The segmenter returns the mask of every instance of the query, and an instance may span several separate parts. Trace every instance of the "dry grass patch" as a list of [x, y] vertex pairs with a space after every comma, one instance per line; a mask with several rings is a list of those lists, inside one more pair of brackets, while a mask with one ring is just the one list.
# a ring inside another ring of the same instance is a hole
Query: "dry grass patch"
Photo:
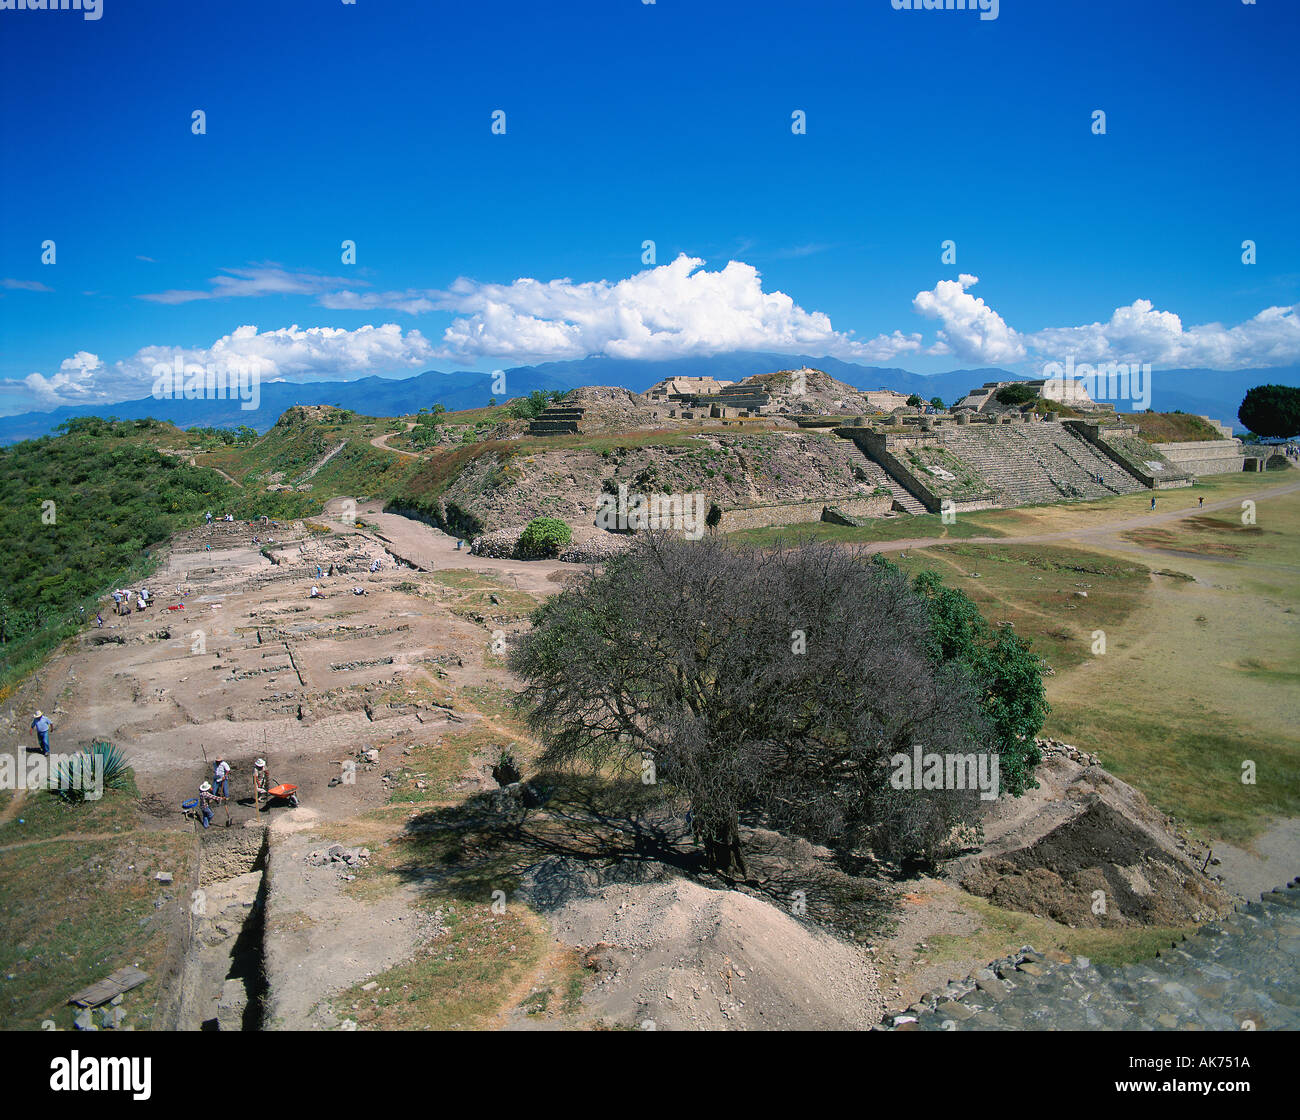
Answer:
[[[4, 931], [0, 941], [0, 975], [4, 976], [0, 1023], [5, 1029], [39, 1029], [43, 1020], [51, 1019], [63, 1030], [72, 1027], [73, 1010], [65, 1001], [76, 991], [126, 965], [136, 965], [150, 973], [146, 983], [125, 996], [126, 1025], [142, 1031], [151, 1027], [172, 940], [177, 934], [178, 914], [187, 903], [185, 886], [196, 874], [197, 845], [193, 835], [173, 832], [132, 832], [110, 841], [66, 838], [0, 853], [0, 908]], [[152, 878], [157, 871], [171, 871], [175, 882], [163, 885]]]
[[546, 954], [552, 937], [544, 921], [521, 904], [507, 904], [504, 913], [494, 913], [490, 898], [476, 904], [450, 898], [429, 897], [422, 905], [436, 916], [446, 931], [418, 950], [415, 958], [371, 979], [376, 987], [366, 992], [357, 984], [330, 1001], [339, 1018], [351, 1018], [362, 1029], [393, 1030], [480, 1030], [517, 1005], [522, 992], [524, 1000], [533, 995], [526, 986]]

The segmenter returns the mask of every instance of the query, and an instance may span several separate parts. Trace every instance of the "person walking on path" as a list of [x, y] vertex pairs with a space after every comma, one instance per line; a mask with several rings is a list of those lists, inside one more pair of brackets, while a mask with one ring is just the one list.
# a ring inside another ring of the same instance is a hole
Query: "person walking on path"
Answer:
[[1203, 495], [1198, 498], [1198, 508], [1202, 508], [1204, 500]]
[[37, 736], [40, 752], [46, 756], [50, 755], [49, 734], [51, 727], [50, 723], [41, 710], [36, 710], [31, 726]]
[[1156, 507], [1156, 499], [1153, 494], [1150, 501], [1150, 510], [1153, 511]]

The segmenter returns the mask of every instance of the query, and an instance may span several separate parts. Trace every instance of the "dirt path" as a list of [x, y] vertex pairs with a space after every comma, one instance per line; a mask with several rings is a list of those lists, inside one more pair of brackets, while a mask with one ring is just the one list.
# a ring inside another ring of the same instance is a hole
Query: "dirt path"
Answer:
[[235, 486], [242, 489], [243, 487], [241, 483], [223, 470], [214, 466], [210, 466], [207, 468], [213, 470]]
[[472, 555], [467, 546], [456, 549], [457, 539], [423, 522], [402, 516], [383, 512], [381, 503], [373, 502], [358, 506], [353, 500], [339, 498], [326, 504], [323, 520], [346, 529], [355, 528], [342, 522], [341, 517], [346, 502], [352, 502], [358, 518], [378, 528], [377, 536], [401, 559], [425, 571], [464, 569], [489, 573], [502, 577], [519, 590], [550, 595], [558, 589], [557, 583], [549, 577], [558, 572], [571, 573], [578, 570], [577, 566], [556, 561], [528, 561], [492, 558]]
[[[390, 432], [373, 438], [369, 442], [374, 447], [408, 457], [419, 458], [418, 453], [390, 447], [387, 442], [392, 436], [406, 433], [398, 433]], [[412, 422], [406, 422], [405, 432], [408, 433], [413, 430], [416, 425]]]
[[17, 817], [19, 811], [25, 799], [27, 790], [24, 788], [15, 789], [14, 795], [0, 813], [0, 826], [7, 824]]
[[131, 836], [132, 832], [119, 831], [115, 832], [80, 833], [75, 832], [0, 846], [0, 853], [46, 844], [106, 840], [117, 840]]
[[343, 440], [327, 452], [303, 475], [297, 480], [297, 484], [303, 483], [314, 477], [321, 469], [347, 446], [347, 441]]

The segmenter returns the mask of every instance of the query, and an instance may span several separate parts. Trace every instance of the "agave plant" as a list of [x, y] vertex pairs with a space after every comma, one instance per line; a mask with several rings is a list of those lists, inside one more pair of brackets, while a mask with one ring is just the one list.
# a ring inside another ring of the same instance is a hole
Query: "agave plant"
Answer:
[[59, 763], [56, 785], [59, 795], [68, 801], [79, 802], [86, 800], [86, 778], [92, 775], [102, 782], [102, 788], [118, 788], [123, 785], [130, 770], [125, 754], [118, 746], [106, 741], [93, 741], [91, 746], [72, 758]]

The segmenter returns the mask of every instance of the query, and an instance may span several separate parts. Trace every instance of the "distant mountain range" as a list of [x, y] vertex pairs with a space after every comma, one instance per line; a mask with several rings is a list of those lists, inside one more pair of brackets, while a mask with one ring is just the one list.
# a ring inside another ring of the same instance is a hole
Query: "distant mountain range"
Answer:
[[[619, 386], [640, 392], [666, 377], [705, 376], [728, 380], [803, 366], [816, 368], [859, 389], [889, 388], [929, 399], [937, 395], [950, 405], [984, 381], [1028, 379], [1023, 375], [996, 368], [962, 369], [931, 375], [916, 374], [902, 369], [859, 365], [831, 357], [795, 356], [745, 351], [707, 357], [652, 361], [596, 357], [506, 369], [504, 393], [494, 393], [492, 374], [469, 371], [428, 371], [406, 379], [368, 377], [350, 381], [263, 383], [258, 410], [242, 410], [238, 400], [158, 400], [151, 397], [112, 404], [70, 407], [0, 417], [0, 444], [51, 434], [58, 424], [72, 417], [92, 415], [130, 419], [153, 417], [186, 428], [194, 426], [235, 427], [245, 423], [261, 432], [268, 431], [285, 409], [294, 405], [330, 404], [377, 416], [403, 415], [440, 403], [449, 411], [486, 405], [495, 394], [498, 400], [526, 395], [535, 390], [566, 390], [585, 385]], [[1257, 384], [1274, 383], [1300, 387], [1300, 365], [1257, 370], [1219, 371], [1202, 369], [1154, 370], [1150, 406], [1157, 410], [1203, 414], [1240, 428], [1235, 415], [1246, 390]], [[1121, 411], [1131, 410], [1131, 402], [1119, 401]]]

